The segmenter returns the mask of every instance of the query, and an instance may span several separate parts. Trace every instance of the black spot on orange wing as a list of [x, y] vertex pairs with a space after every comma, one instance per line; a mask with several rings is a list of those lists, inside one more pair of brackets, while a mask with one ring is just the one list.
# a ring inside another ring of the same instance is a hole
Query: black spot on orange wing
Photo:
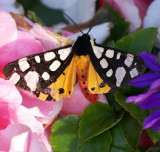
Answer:
[[62, 88], [59, 89], [59, 94], [62, 94], [66, 91]]
[[85, 87], [84, 90], [87, 90], [87, 87]]
[[47, 96], [46, 101], [51, 101], [51, 100], [55, 101], [50, 94], [49, 96], [48, 94], [48, 98]]
[[87, 91], [86, 95], [88, 96], [89, 94]]
[[101, 82], [99, 86], [101, 88], [105, 87], [105, 83], [103, 82]]
[[91, 88], [92, 91], [96, 90], [95, 89], [95, 87]]
[[82, 75], [82, 78], [85, 78], [85, 75]]
[[88, 89], [88, 85], [87, 87], [88, 83], [86, 80], [85, 83], [83, 81], [79, 81], [79, 84], [81, 88], [81, 90], [85, 97], [91, 102], [96, 102], [98, 97], [98, 95], [96, 94], [92, 94]]

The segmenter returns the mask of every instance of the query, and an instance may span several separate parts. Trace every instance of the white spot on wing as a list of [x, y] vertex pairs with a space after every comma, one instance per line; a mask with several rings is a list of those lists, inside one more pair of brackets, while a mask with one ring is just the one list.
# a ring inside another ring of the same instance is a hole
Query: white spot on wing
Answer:
[[106, 59], [104, 57], [100, 62], [100, 64], [102, 67], [104, 69], [108, 67], [108, 63]]
[[133, 57], [127, 54], [127, 57], [124, 62], [126, 66], [130, 67], [134, 59], [134, 55]]
[[105, 57], [112, 58], [113, 58], [114, 54], [114, 50], [109, 49], [107, 50], [105, 55], [107, 56]]
[[107, 77], [111, 77], [113, 73], [113, 70], [111, 69], [108, 71], [107, 71], [106, 75]]
[[60, 54], [60, 59], [64, 61], [69, 55], [71, 51], [71, 48], [66, 48], [64, 49], [60, 49], [58, 52], [59, 56]]
[[116, 60], [120, 59], [121, 54], [120, 51], [117, 55], [116, 59], [118, 59]]
[[30, 66], [28, 62], [27, 63], [27, 58], [23, 58], [19, 60], [18, 59], [18, 64], [22, 72], [23, 70], [23, 72], [30, 68]]
[[138, 76], [138, 72], [136, 68], [133, 68], [130, 72], [131, 79], [132, 78]]
[[20, 75], [18, 73], [14, 73], [10, 78], [9, 80], [13, 82], [15, 85], [20, 79]]
[[24, 78], [28, 87], [29, 87], [31, 91], [35, 91], [37, 87], [37, 84], [39, 80], [39, 76], [37, 72], [35, 71], [29, 71], [25, 76]]
[[116, 81], [116, 85], [118, 88], [121, 84], [121, 83], [123, 80], [126, 74], [126, 69], [125, 71], [124, 67], [118, 67], [116, 71], [116, 74], [115, 74], [117, 82]]
[[134, 55], [129, 53], [126, 55], [131, 57], [134, 58]]
[[49, 61], [55, 58], [55, 53], [51, 52], [48, 52], [44, 54], [44, 57], [45, 61]]
[[104, 50], [104, 48], [96, 46], [93, 46], [93, 51], [95, 55], [98, 59], [101, 58], [102, 54]]
[[37, 56], [35, 56], [35, 61], [38, 63], [40, 63], [40, 58], [37, 54]]
[[50, 76], [47, 72], [45, 72], [42, 74], [42, 78], [45, 80], [49, 80]]
[[57, 60], [55, 60], [49, 67], [49, 68], [51, 71], [55, 71], [60, 67], [61, 63]]

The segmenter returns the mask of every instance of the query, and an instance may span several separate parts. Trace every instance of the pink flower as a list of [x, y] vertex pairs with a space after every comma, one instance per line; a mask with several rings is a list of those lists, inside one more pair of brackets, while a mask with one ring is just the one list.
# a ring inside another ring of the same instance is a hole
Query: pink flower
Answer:
[[0, 140], [1, 142], [0, 147], [0, 151], [19, 152], [17, 151], [22, 152], [26, 151], [30, 152], [32, 151], [45, 152], [52, 152], [52, 149], [48, 142], [48, 141], [44, 135], [37, 135], [37, 134], [32, 132], [29, 127], [26, 126], [21, 124], [10, 124], [6, 129], [2, 130], [0, 130]]
[[101, 6], [106, 3], [109, 3], [115, 10], [119, 11], [126, 20], [131, 23], [131, 26], [130, 31], [132, 32], [141, 27], [143, 19], [145, 15], [147, 10], [150, 3], [150, 1], [148, 0], [100, 0], [100, 2], [99, 6]]
[[[74, 92], [72, 94], [70, 98], [64, 98], [63, 101], [64, 101], [62, 110], [61, 112], [62, 116], [64, 116], [68, 114], [78, 114], [78, 115], [82, 114], [84, 108], [87, 107], [90, 102], [86, 99], [81, 91], [81, 90], [78, 83], [77, 83], [74, 88]], [[106, 103], [107, 103], [106, 97], [103, 95], [99, 95], [98, 97], [98, 101], [100, 101]]]
[[[36, 118], [36, 117], [43, 118], [48, 117], [42, 113], [37, 107], [28, 108], [22, 105], [22, 97], [19, 92], [16, 88], [15, 85], [8, 80], [0, 79], [0, 139], [1, 143], [0, 146], [0, 150], [6, 150], [10, 148], [11, 151], [15, 151], [12, 149], [20, 147], [22, 148], [26, 148], [26, 146], [30, 146], [27, 148], [33, 148], [34, 143], [38, 143], [38, 141], [42, 140], [42, 144], [47, 144], [44, 147], [51, 149], [47, 140], [44, 134], [43, 122], [37, 119]], [[55, 115], [60, 112], [58, 110]], [[7, 135], [7, 139], [3, 137]], [[35, 149], [39, 147], [35, 145]], [[20, 124], [18, 125], [16, 127], [16, 124]], [[24, 123], [25, 127], [22, 125]], [[4, 142], [6, 144], [1, 144]], [[42, 150], [45, 151], [47, 150]]]
[[[0, 42], [0, 69], [3, 69], [4, 65], [12, 61], [22, 57], [25, 56], [36, 53], [44, 51], [44, 48], [40, 41], [36, 40], [39, 39], [34, 35], [26, 31], [21, 31], [16, 29], [20, 27], [17, 27], [15, 21], [11, 16], [9, 13], [1, 11], [0, 14], [0, 26], [1, 32], [0, 37], [1, 41]], [[23, 101], [22, 103], [25, 107], [19, 109], [23, 112], [28, 108], [29, 108], [30, 112], [34, 113], [37, 118], [38, 119], [42, 121], [42, 125], [44, 123], [45, 124], [52, 120], [55, 117], [54, 108], [58, 108], [56, 115], [58, 114], [61, 109], [62, 105], [62, 101], [58, 103], [50, 102], [45, 103], [38, 99], [28, 93], [24, 93], [23, 91], [20, 91]], [[26, 118], [26, 123], [30, 123], [28, 121]], [[43, 36], [45, 32], [42, 33]], [[18, 119], [24, 119], [22, 118], [18, 117], [20, 118]], [[9, 34], [5, 34], [9, 32]], [[45, 118], [46, 120], [42, 119]], [[46, 40], [47, 42], [47, 37]]]
[[14, 123], [19, 123], [24, 124], [31, 128], [32, 131], [38, 133], [36, 134], [40, 134], [44, 132], [43, 123], [44, 125], [48, 123], [54, 118], [55, 118], [60, 111], [62, 107], [62, 102], [46, 102], [44, 105], [44, 102], [35, 98], [35, 97], [27, 95], [23, 92], [17, 90], [14, 84], [8, 80], [0, 79], [0, 125], [0, 129], [2, 129], [6, 128], [9, 124]]

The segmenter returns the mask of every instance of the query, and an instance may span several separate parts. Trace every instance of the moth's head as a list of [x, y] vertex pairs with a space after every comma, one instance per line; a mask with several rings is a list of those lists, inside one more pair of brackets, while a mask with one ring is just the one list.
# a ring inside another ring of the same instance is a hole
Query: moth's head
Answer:
[[78, 36], [81, 38], [86, 40], [90, 40], [91, 39], [89, 34], [86, 33], [81, 36]]

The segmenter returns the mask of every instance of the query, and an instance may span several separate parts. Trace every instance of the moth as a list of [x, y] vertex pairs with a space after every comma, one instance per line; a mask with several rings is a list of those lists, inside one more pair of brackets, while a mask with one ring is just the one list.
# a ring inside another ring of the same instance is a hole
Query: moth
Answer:
[[3, 72], [7, 79], [11, 80], [16, 86], [20, 88], [25, 90], [30, 91], [38, 98], [42, 100], [47, 101], [53, 100], [55, 101], [60, 100], [65, 97], [70, 97], [73, 91], [74, 86], [77, 78], [79, 82], [81, 89], [85, 96], [91, 101], [95, 100], [95, 94], [101, 94], [105, 93], [110, 92], [126, 84], [141, 73], [144, 67], [144, 61], [139, 57], [127, 52], [106, 46], [98, 44], [91, 38], [89, 34], [90, 28], [88, 32], [84, 34], [81, 30], [82, 35], [78, 37], [74, 44], [55, 49], [41, 53], [35, 54], [19, 59], [8, 64], [4, 67]]

